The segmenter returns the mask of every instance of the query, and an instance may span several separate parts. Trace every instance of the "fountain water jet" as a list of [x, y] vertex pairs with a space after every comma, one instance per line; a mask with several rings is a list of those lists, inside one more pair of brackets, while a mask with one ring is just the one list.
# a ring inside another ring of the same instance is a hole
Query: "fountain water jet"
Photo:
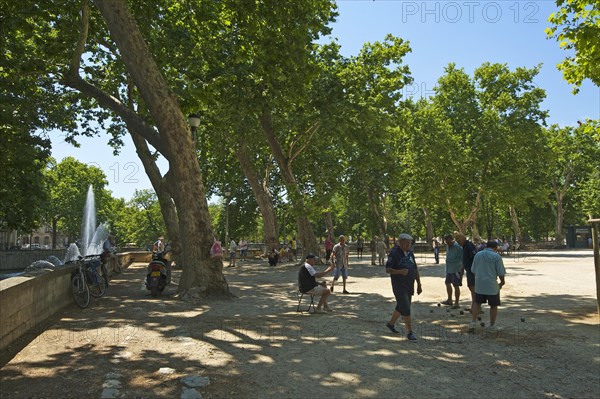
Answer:
[[104, 242], [108, 237], [109, 233], [107, 228], [102, 223], [96, 227], [96, 210], [95, 197], [92, 186], [91, 184], [88, 189], [82, 222], [81, 235], [81, 253], [83, 256], [92, 255], [98, 255], [102, 253], [102, 246]]
[[81, 252], [83, 255], [87, 255], [87, 248], [94, 234], [96, 227], [96, 215], [95, 198], [93, 190], [92, 185], [90, 185], [87, 192], [86, 200], [83, 213], [83, 217], [81, 231]]

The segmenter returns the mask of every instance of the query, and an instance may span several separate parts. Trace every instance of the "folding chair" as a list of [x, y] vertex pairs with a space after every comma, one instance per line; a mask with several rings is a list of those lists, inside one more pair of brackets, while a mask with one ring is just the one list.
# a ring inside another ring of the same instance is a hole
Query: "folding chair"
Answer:
[[[296, 311], [301, 313], [306, 312], [311, 313], [311, 308], [313, 309], [312, 313], [316, 312], [315, 311], [314, 296], [316, 295], [307, 293], [305, 294], [298, 290], [297, 292], [298, 302], [297, 308]], [[310, 303], [306, 309], [301, 309], [302, 300], [304, 295], [310, 296]]]

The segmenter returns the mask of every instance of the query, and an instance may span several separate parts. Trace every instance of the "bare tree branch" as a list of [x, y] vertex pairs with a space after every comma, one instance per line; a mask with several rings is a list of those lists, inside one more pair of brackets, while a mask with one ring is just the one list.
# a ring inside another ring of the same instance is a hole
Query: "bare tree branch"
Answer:
[[79, 36], [76, 47], [70, 62], [68, 71], [62, 76], [61, 83], [76, 90], [89, 97], [96, 99], [100, 105], [113, 111], [117, 116], [121, 117], [131, 131], [135, 131], [143, 137], [164, 156], [166, 157], [166, 153], [159, 134], [132, 110], [128, 108], [117, 98], [107, 93], [101, 89], [86, 81], [80, 76], [79, 71], [81, 64], [81, 59], [87, 39], [89, 28], [89, 6], [87, 1], [84, 1], [81, 9], [81, 20]]
[[[320, 122], [318, 121], [311, 126], [303, 133], [298, 136], [298, 140], [294, 140], [296, 141], [290, 147], [288, 163], [291, 167], [293, 160], [299, 156], [309, 144], [312, 138], [317, 131], [320, 126]], [[295, 143], [298, 143], [300, 138], [309, 133], [309, 137], [304, 141], [302, 146], [296, 152], [292, 154], [293, 147]]]

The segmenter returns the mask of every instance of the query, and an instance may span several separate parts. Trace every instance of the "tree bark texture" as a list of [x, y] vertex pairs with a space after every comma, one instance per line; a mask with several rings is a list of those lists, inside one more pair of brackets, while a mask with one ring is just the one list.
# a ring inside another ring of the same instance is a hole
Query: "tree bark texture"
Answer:
[[333, 239], [334, 229], [331, 212], [327, 211], [324, 215], [326, 227], [326, 236], [328, 235], [332, 239]]
[[427, 207], [423, 207], [422, 210], [423, 211], [426, 230], [426, 240], [429, 245], [433, 245], [434, 232], [433, 225], [431, 217], [431, 213]]
[[[143, 38], [125, 0], [94, 1], [106, 23], [111, 36], [118, 48], [128, 72], [148, 108], [158, 130], [159, 143], [157, 147], [169, 162], [168, 181], [168, 190], [177, 210], [179, 225], [179, 235], [181, 242], [181, 260], [183, 271], [179, 287], [179, 291], [183, 298], [193, 299], [210, 295], [230, 295], [222, 270], [222, 261], [213, 261], [209, 254], [213, 239], [208, 210], [201, 173], [186, 122], [175, 95], [170, 89]], [[148, 140], [144, 131], [136, 131]]]
[[469, 214], [465, 220], [460, 220], [456, 211], [452, 205], [449, 200], [447, 200], [448, 208], [451, 218], [454, 223], [457, 227], [460, 233], [466, 234], [468, 228], [472, 227], [476, 221], [479, 210], [481, 206], [481, 196], [483, 192], [480, 188], [475, 199], [475, 203], [471, 208]]
[[265, 250], [268, 254], [274, 248], [279, 249], [278, 229], [276, 213], [273, 204], [273, 199], [266, 181], [261, 182], [253, 166], [250, 158], [244, 145], [238, 145], [236, 155], [243, 171], [250, 185], [260, 210], [263, 221], [263, 239], [265, 243]]
[[272, 118], [270, 112], [264, 112], [260, 118], [262, 129], [272, 154], [280, 169], [287, 191], [294, 215], [295, 215], [298, 228], [298, 240], [301, 242], [304, 253], [312, 252], [316, 254], [319, 253], [319, 247], [310, 222], [308, 218], [303, 196], [298, 185], [290, 165], [275, 134]]
[[377, 225], [379, 229], [379, 233], [380, 237], [385, 238], [386, 247], [390, 241], [387, 238], [387, 221], [380, 211], [378, 205], [379, 200], [379, 196], [375, 194], [371, 189], [367, 189], [367, 196], [369, 204], [373, 217], [376, 221]]
[[522, 235], [520, 227], [520, 225], [517, 213], [515, 208], [513, 205], [509, 205], [509, 210], [513, 226], [513, 228], [515, 235], [515, 242], [519, 242], [518, 243], [522, 242]]

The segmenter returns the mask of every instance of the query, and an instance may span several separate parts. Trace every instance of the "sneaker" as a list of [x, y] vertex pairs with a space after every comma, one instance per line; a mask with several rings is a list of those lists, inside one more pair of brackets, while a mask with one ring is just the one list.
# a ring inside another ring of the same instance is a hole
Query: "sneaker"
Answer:
[[314, 311], [314, 313], [319, 314], [327, 314], [327, 312], [319, 308], [316, 308]]
[[456, 304], [452, 306], [451, 309], [458, 309], [461, 307], [457, 304]]
[[411, 341], [416, 341], [417, 339], [417, 338], [413, 332], [409, 332], [407, 335], [407, 339]]
[[468, 326], [468, 332], [470, 332], [470, 333], [474, 332], [476, 327], [476, 323], [474, 322], [470, 322]]
[[386, 325], [390, 331], [396, 334], [399, 334], [399, 331], [395, 329], [395, 326], [388, 323], [386, 323]]
[[333, 309], [328, 306], [324, 306], [323, 309], [327, 312], [333, 312]]
[[451, 305], [454, 303], [450, 300], [446, 300], [446, 301], [441, 302], [441, 304], [446, 305]]
[[494, 325], [490, 325], [487, 330], [489, 332], [498, 332], [502, 331], [502, 328], [498, 326]]
[[347, 290], [343, 290], [343, 294], [350, 294]]

